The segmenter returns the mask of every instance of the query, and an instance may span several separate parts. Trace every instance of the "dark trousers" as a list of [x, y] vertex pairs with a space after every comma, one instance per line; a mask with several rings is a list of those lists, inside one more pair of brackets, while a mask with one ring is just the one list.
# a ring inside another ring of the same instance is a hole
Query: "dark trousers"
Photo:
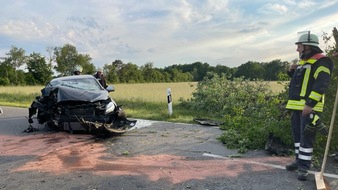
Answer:
[[[302, 111], [297, 110], [293, 110], [292, 113], [292, 117], [291, 122], [293, 134], [294, 143], [296, 160], [297, 160], [299, 167], [303, 168], [308, 170], [311, 166], [311, 163], [313, 151], [313, 147], [315, 139], [315, 133], [310, 135], [304, 135], [304, 131], [305, 127], [309, 122], [308, 116], [302, 116]], [[319, 115], [319, 112], [315, 114]]]

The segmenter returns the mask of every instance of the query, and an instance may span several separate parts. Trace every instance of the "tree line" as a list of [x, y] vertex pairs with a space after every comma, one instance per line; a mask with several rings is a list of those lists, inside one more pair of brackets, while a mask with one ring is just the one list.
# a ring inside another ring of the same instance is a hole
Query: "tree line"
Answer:
[[[270, 81], [289, 80], [285, 72], [289, 63], [281, 60], [277, 59], [270, 62], [261, 62], [249, 61], [237, 67], [230, 68], [224, 65], [211, 66], [208, 63], [196, 62], [188, 64], [177, 64], [161, 68], [155, 68], [152, 62], [148, 62], [141, 66], [138, 66], [130, 62], [126, 63], [120, 60], [115, 60], [110, 63], [106, 63], [102, 68], [105, 76], [108, 83], [145, 83], [168, 82], [177, 82], [202, 81], [210, 71], [219, 75], [224, 74], [231, 80], [240, 77], [251, 80], [261, 80]], [[24, 49], [12, 46], [9, 52], [5, 53], [5, 57], [0, 57], [0, 85], [4, 86], [13, 85], [44, 85], [50, 80], [55, 77], [72, 75], [74, 68], [78, 65], [83, 66], [83, 74], [94, 74], [97, 68], [93, 65], [91, 55], [78, 53], [75, 46], [67, 44], [61, 47], [47, 47], [48, 57], [43, 56], [39, 53], [34, 52], [27, 56]]]

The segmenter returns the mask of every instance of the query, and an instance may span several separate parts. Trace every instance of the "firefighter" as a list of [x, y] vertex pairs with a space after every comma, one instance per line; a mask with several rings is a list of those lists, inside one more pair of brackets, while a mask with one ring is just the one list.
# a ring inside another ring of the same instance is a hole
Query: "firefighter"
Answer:
[[82, 66], [78, 65], [76, 65], [74, 69], [74, 70], [73, 74], [76, 75], [81, 75], [81, 74], [83, 70]]
[[105, 78], [103, 74], [103, 70], [100, 68], [98, 68], [96, 74], [94, 76], [104, 88], [107, 88], [108, 86], [106, 83], [106, 82]]
[[289, 171], [298, 170], [298, 179], [303, 181], [307, 179], [308, 173], [311, 163], [313, 151], [313, 147], [316, 133], [319, 132], [324, 135], [327, 135], [327, 127], [320, 121], [320, 115], [323, 110], [324, 102], [324, 95], [329, 85], [331, 75], [333, 71], [333, 63], [330, 58], [323, 55], [323, 51], [319, 47], [318, 37], [309, 31], [300, 35], [299, 39], [296, 43], [299, 54], [300, 61], [296, 64], [292, 64], [288, 70], [288, 74], [291, 78], [289, 89], [289, 99], [287, 103], [286, 108], [292, 111], [291, 124], [292, 128], [295, 152], [295, 160], [285, 168]]

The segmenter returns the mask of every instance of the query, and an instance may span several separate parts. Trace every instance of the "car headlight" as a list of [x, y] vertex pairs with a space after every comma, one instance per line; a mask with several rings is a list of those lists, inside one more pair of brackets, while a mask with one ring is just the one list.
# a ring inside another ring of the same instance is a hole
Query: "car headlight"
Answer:
[[114, 111], [115, 109], [115, 104], [112, 102], [110, 102], [106, 105], [105, 110], [105, 115], [106, 115]]

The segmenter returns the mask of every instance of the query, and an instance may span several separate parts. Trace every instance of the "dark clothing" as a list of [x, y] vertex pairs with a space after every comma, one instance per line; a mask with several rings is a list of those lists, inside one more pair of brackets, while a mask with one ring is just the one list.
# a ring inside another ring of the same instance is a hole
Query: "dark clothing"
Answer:
[[106, 81], [103, 75], [101, 75], [95, 74], [94, 76], [99, 82], [102, 86], [102, 87], [107, 88], [108, 86], [106, 83]]
[[292, 116], [291, 123], [292, 127], [296, 159], [298, 166], [305, 169], [310, 169], [316, 132], [310, 135], [304, 135], [305, 126], [310, 123], [309, 120], [309, 116], [301, 116], [305, 105], [310, 106], [315, 114], [319, 115], [323, 111], [324, 103], [324, 94], [329, 86], [330, 78], [333, 68], [333, 64], [330, 58], [316, 52], [314, 52], [302, 57], [296, 69], [287, 74], [292, 77], [289, 88], [289, 99], [286, 108], [292, 110]]
[[[293, 136], [296, 160], [299, 166], [306, 169], [309, 169], [311, 165], [311, 161], [312, 157], [313, 149], [315, 138], [315, 134], [305, 136], [304, 134], [304, 130], [306, 125], [309, 121], [307, 116], [302, 116], [302, 111], [298, 110], [293, 110], [292, 113], [291, 123], [292, 127]], [[320, 116], [320, 113], [315, 113], [319, 116]]]
[[76, 75], [81, 75], [81, 72], [79, 71], [74, 71], [73, 74]]
[[289, 99], [287, 109], [296, 110], [303, 110], [304, 105], [308, 105], [314, 109], [314, 111], [321, 112], [323, 111], [324, 101], [324, 94], [328, 87], [329, 86], [330, 78], [333, 68], [333, 64], [330, 58], [326, 57], [321, 57], [316, 54], [309, 59], [300, 61], [298, 66], [296, 70], [292, 72], [288, 72], [292, 77], [289, 88]]

